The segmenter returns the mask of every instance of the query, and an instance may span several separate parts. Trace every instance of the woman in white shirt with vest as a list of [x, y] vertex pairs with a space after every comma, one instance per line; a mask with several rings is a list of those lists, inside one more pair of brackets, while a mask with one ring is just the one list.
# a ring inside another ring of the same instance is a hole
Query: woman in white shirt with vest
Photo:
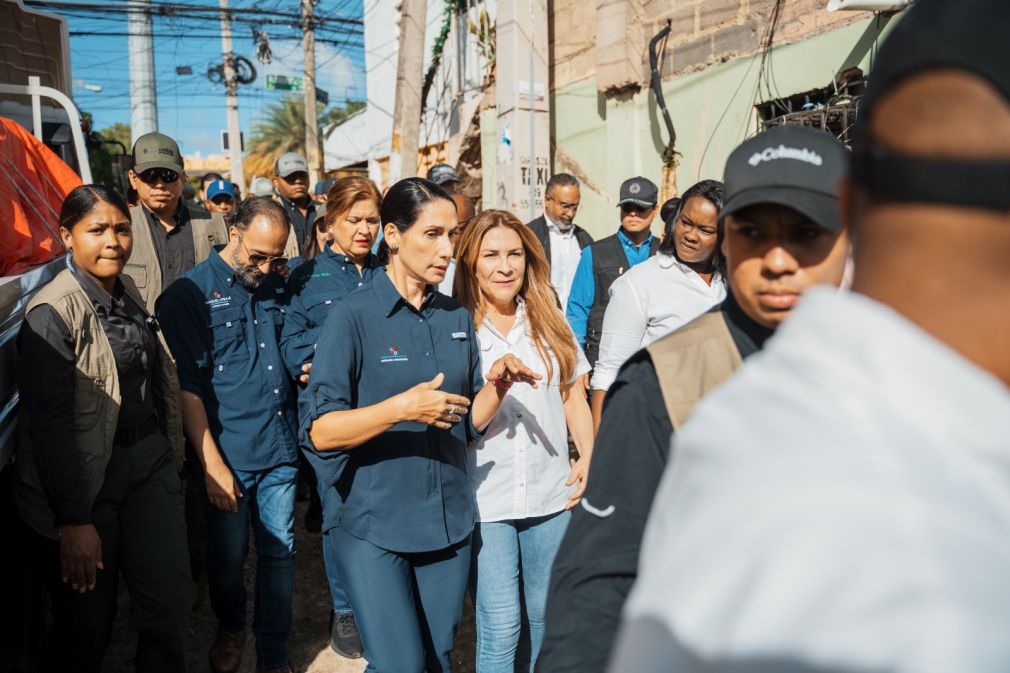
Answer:
[[631, 269], [612, 284], [610, 291], [611, 299], [604, 317], [599, 356], [591, 380], [594, 427], [599, 427], [605, 396], [624, 362], [637, 351], [688, 323], [722, 302], [726, 296], [721, 250], [722, 226], [717, 217], [723, 200], [723, 183], [713, 180], [702, 180], [684, 192], [679, 206], [667, 223], [657, 255]]
[[[546, 257], [536, 236], [510, 212], [494, 210], [484, 212], [467, 227], [459, 244], [454, 296], [473, 314], [484, 368], [511, 352], [544, 377], [540, 385], [511, 388], [483, 436], [472, 448], [472, 479], [479, 518], [473, 537], [474, 562], [472, 571], [477, 623], [477, 673], [492, 673], [534, 669], [543, 634], [546, 597], [550, 570], [569, 518], [568, 511], [577, 504], [585, 485], [593, 441], [591, 413], [581, 385], [573, 385], [590, 368], [555, 298]], [[580, 458], [570, 461], [567, 436], [569, 429]], [[530, 629], [519, 653], [520, 634], [524, 624]]]

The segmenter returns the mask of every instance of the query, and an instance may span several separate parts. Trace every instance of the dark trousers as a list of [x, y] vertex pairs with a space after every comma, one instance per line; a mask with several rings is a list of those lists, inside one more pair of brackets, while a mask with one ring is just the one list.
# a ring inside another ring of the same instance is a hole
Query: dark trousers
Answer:
[[45, 670], [98, 672], [110, 640], [117, 607], [118, 577], [121, 572], [128, 586], [139, 633], [136, 660], [137, 673], [186, 671], [185, 647], [193, 593], [187, 549], [182, 483], [174, 467], [168, 440], [158, 432], [130, 446], [114, 446], [102, 486], [92, 509], [92, 522], [101, 538], [103, 570], [98, 570], [95, 590], [80, 594], [62, 581], [59, 542], [34, 533], [32, 544], [34, 559], [44, 574], [55, 624], [46, 647], [49, 660]]
[[387, 551], [349, 534], [339, 526], [328, 531], [328, 535], [334, 538], [335, 559], [352, 604], [364, 647], [364, 658], [369, 662], [366, 671], [389, 673], [450, 673], [454, 639], [461, 617], [469, 570], [471, 554], [469, 539], [452, 547], [432, 552], [406, 554]]

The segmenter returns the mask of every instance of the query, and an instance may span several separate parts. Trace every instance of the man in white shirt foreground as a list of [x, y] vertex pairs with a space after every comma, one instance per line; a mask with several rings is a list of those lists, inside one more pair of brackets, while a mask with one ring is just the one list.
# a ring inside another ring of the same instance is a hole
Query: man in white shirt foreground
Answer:
[[1001, 34], [1010, 23], [1010, 4], [1002, 0], [920, 0], [892, 33], [879, 56], [857, 126], [851, 182], [842, 188], [843, 213], [855, 243], [854, 293], [810, 292], [769, 345], [699, 406], [672, 447], [673, 460], [662, 481], [647, 526], [638, 583], [631, 594], [611, 671], [774, 671], [999, 672], [1010, 670], [1010, 438], [1010, 170], [1010, 61], [1000, 55]]

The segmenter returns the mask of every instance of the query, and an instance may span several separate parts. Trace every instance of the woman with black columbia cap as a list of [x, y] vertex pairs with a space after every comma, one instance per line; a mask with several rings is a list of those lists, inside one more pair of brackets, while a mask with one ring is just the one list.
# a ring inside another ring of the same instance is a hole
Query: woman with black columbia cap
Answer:
[[191, 584], [179, 470], [182, 462], [182, 428], [176, 367], [131, 278], [121, 273], [134, 247], [129, 212], [123, 198], [106, 187], [86, 184], [67, 195], [60, 214], [60, 233], [68, 251], [67, 266], [30, 301], [19, 337], [21, 368], [19, 383], [23, 409], [14, 493], [19, 513], [32, 530], [32, 554], [46, 581], [55, 624], [45, 654], [50, 658], [46, 670], [99, 672], [116, 616], [119, 573], [126, 579], [139, 632], [136, 657], [137, 672], [186, 670], [185, 642], [191, 603]]
[[719, 214], [725, 229], [721, 248], [725, 255], [728, 294], [722, 305], [639, 351], [624, 364], [608, 393], [594, 452], [592, 473], [580, 507], [575, 509], [554, 565], [548, 599], [547, 631], [540, 661], [544, 671], [589, 673], [604, 672], [613, 644], [622, 607], [636, 575], [645, 521], [669, 455], [671, 441], [701, 399], [731, 375], [742, 361], [762, 349], [766, 341], [789, 316], [798, 297], [815, 285], [840, 285], [850, 250], [846, 233], [839, 221], [835, 191], [847, 165], [847, 154], [841, 143], [827, 133], [803, 127], [777, 127], [753, 137], [734, 150], [727, 162], [725, 173], [725, 204]]

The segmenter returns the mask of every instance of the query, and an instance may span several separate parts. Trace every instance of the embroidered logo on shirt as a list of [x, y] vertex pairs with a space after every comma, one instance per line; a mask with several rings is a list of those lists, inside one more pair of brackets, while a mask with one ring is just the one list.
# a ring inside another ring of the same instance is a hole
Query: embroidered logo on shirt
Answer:
[[212, 298], [205, 301], [211, 310], [228, 307], [231, 303], [231, 296], [223, 296], [219, 290], [214, 290], [212, 293]]
[[397, 362], [404, 362], [408, 361], [408, 357], [399, 355], [398, 347], [394, 346], [390, 346], [388, 349], [388, 355], [382, 356], [380, 358], [380, 363]]

